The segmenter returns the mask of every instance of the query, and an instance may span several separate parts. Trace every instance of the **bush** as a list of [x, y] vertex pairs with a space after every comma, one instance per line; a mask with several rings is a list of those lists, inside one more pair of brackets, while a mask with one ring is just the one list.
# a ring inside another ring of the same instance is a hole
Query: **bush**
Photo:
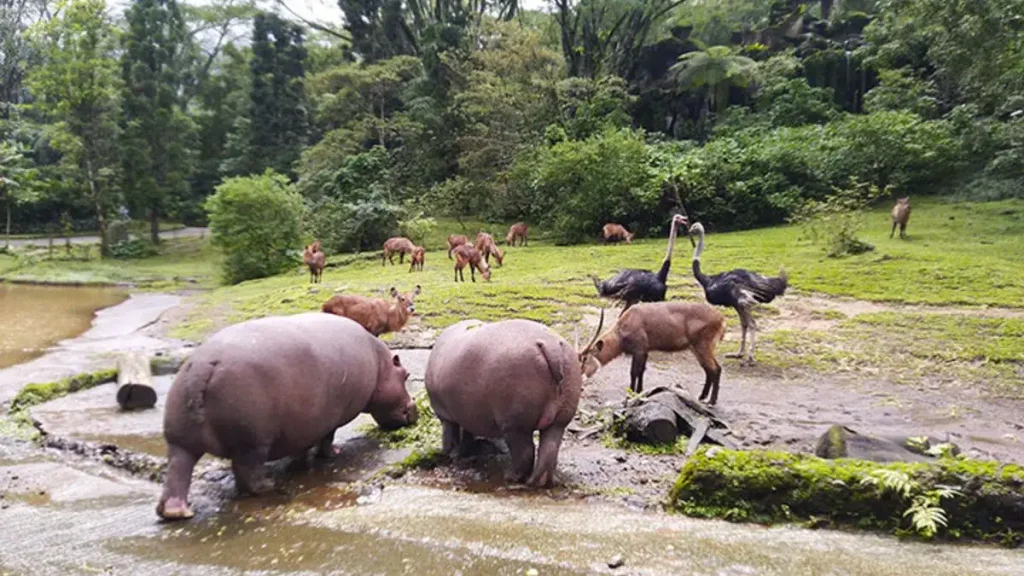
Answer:
[[123, 243], [113, 244], [109, 246], [109, 257], [116, 259], [139, 259], [149, 257], [157, 254], [157, 250], [153, 244], [147, 240], [139, 239], [135, 239]]
[[277, 274], [295, 262], [292, 252], [301, 244], [299, 231], [302, 212], [302, 200], [286, 177], [268, 169], [263, 175], [230, 178], [221, 183], [205, 204], [209, 219], [213, 243], [224, 252], [223, 269], [225, 279], [232, 283]]
[[834, 193], [823, 201], [809, 201], [795, 213], [794, 221], [804, 226], [806, 236], [813, 242], [824, 245], [828, 257], [841, 257], [847, 255], [855, 255], [874, 250], [874, 246], [857, 238], [857, 234], [862, 230], [866, 222], [866, 211], [871, 203], [884, 195], [876, 186], [860, 184], [854, 181], [848, 189], [835, 189]]
[[813, 456], [778, 452], [748, 452], [714, 449], [701, 451], [686, 461], [670, 494], [670, 507], [689, 516], [768, 523], [806, 520], [821, 525], [849, 526], [917, 534], [926, 537], [969, 538], [1015, 545], [1024, 540], [1024, 468], [1010, 464], [944, 458], [934, 463], [896, 463], [884, 464], [850, 459], [824, 460]]
[[515, 197], [531, 199], [529, 217], [549, 228], [556, 243], [571, 244], [597, 237], [603, 224], [607, 222], [617, 222], [634, 231], [645, 231], [650, 228], [661, 194], [662, 178], [652, 162], [651, 149], [645, 144], [642, 133], [624, 129], [609, 131], [582, 141], [565, 141], [519, 156], [509, 175], [510, 194]]
[[437, 228], [437, 224], [434, 218], [425, 217], [421, 214], [411, 217], [398, 223], [400, 233], [414, 242], [419, 245], [424, 245]]

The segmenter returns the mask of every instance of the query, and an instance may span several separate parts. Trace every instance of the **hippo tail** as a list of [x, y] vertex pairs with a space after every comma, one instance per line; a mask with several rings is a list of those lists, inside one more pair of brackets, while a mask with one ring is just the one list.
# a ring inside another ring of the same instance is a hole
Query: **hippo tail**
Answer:
[[545, 360], [551, 375], [557, 387], [561, 388], [565, 378], [566, 368], [564, 365], [564, 342], [558, 341], [558, 350], [553, 350], [551, 344], [538, 340], [536, 344]]

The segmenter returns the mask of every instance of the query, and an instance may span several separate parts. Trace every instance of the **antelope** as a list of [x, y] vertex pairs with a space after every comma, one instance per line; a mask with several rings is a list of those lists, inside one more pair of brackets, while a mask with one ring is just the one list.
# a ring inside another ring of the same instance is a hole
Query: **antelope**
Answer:
[[518, 239], [520, 246], [525, 246], [527, 244], [528, 234], [528, 226], [524, 223], [520, 222], [511, 226], [506, 237], [506, 244], [509, 246], [515, 246]]
[[604, 335], [599, 335], [605, 317], [603, 309], [597, 331], [589, 344], [578, 353], [582, 371], [588, 379], [602, 366], [623, 354], [632, 356], [630, 390], [639, 394], [643, 389], [643, 379], [649, 353], [653, 351], [672, 352], [690, 349], [705, 372], [706, 378], [700, 397], [701, 402], [710, 396], [706, 404], [712, 407], [717, 401], [722, 368], [716, 357], [715, 349], [726, 333], [725, 317], [718, 311], [705, 303], [657, 302], [636, 305], [625, 311]]
[[908, 223], [911, 211], [910, 201], [909, 197], [898, 198], [896, 205], [892, 208], [892, 229], [890, 235], [890, 240], [894, 236], [897, 226], [899, 226], [899, 235], [901, 239], [905, 239], [906, 235], [905, 231]]
[[394, 266], [393, 258], [396, 253], [400, 255], [400, 264], [404, 264], [404, 258], [406, 254], [412, 255], [416, 247], [414, 243], [407, 238], [403, 237], [392, 237], [385, 241], [383, 247], [382, 266], [386, 265], [387, 260]]
[[384, 299], [373, 298], [351, 295], [334, 295], [322, 305], [322, 311], [351, 319], [364, 327], [367, 331], [376, 336], [389, 332], [396, 332], [402, 330], [409, 318], [415, 311], [413, 299], [421, 293], [421, 287], [416, 285], [414, 291], [404, 295], [399, 293], [395, 287], [391, 287], [389, 293], [395, 302]]
[[449, 235], [447, 242], [448, 244], [448, 255], [449, 259], [452, 259], [452, 253], [455, 248], [459, 246], [468, 244], [469, 242], [467, 237], [463, 235]]
[[410, 272], [418, 270], [422, 272], [425, 258], [425, 248], [422, 246], [416, 246], [412, 254]]
[[625, 228], [618, 224], [609, 223], [604, 225], [603, 230], [603, 235], [605, 242], [613, 242], [624, 241], [630, 244], [635, 234], [630, 232]]
[[475, 248], [482, 254], [485, 260], [489, 265], [489, 259], [492, 254], [495, 258], [499, 268], [503, 265], [503, 253], [498, 247], [493, 238], [490, 234], [483, 232], [479, 232], [476, 238]]
[[471, 274], [471, 280], [475, 283], [475, 270], [479, 270], [483, 276], [484, 280], [489, 281], [491, 276], [490, 267], [476, 248], [467, 244], [456, 247], [453, 251], [455, 258], [455, 281], [464, 280], [463, 270], [467, 264], [470, 266]]
[[322, 275], [325, 264], [325, 255], [321, 250], [321, 242], [317, 239], [313, 244], [305, 247], [303, 254], [303, 261], [310, 271], [310, 283], [317, 283], [322, 281]]

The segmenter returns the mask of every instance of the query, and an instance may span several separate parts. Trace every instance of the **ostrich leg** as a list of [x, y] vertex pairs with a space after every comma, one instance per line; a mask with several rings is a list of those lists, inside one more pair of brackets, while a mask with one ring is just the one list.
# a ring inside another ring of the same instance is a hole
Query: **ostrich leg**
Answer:
[[752, 314], [749, 319], [750, 343], [750, 347], [749, 352], [743, 364], [749, 364], [751, 365], [755, 363], [754, 355], [755, 353], [755, 346], [757, 326]]
[[740, 318], [742, 334], [741, 335], [741, 347], [738, 352], [726, 354], [726, 357], [731, 358], [741, 358], [745, 357], [748, 326], [752, 320], [749, 310], [745, 307], [741, 306], [737, 306], [736, 309]]

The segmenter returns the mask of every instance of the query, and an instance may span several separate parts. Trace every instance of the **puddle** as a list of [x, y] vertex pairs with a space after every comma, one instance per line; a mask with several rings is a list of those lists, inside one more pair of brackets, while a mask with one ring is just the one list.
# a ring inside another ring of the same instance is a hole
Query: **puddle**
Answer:
[[124, 290], [106, 287], [77, 287], [10, 284], [0, 283], [0, 313], [4, 326], [0, 334], [0, 368], [12, 366], [43, 355], [49, 347], [61, 340], [77, 336], [90, 328], [96, 311], [121, 303], [128, 297]]

